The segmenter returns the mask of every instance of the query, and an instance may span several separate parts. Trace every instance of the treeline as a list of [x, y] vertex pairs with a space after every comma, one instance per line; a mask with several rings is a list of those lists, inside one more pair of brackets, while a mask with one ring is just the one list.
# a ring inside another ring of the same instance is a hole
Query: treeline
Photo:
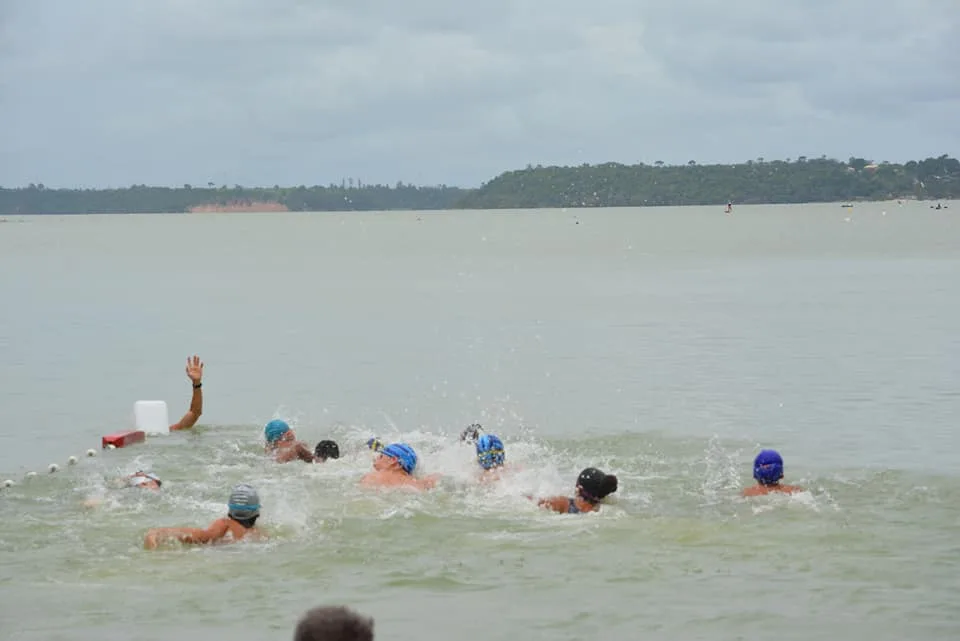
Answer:
[[742, 204], [828, 202], [906, 198], [929, 199], [948, 199], [960, 196], [960, 161], [944, 156], [899, 164], [870, 162], [862, 158], [851, 158], [846, 163], [826, 158], [766, 161], [762, 158], [738, 164], [701, 166], [692, 161], [682, 166], [665, 166], [661, 163], [632, 165], [613, 163], [575, 167], [533, 167], [505, 173], [465, 196], [458, 206], [471, 208], [590, 207], [703, 205], [731, 202]]
[[469, 190], [448, 186], [426, 187], [398, 183], [392, 187], [384, 185], [288, 187], [256, 188], [217, 186], [196, 187], [191, 185], [175, 188], [136, 185], [122, 189], [50, 189], [41, 184], [15, 189], [0, 189], [0, 214], [73, 214], [96, 213], [167, 213], [184, 212], [207, 205], [242, 205], [252, 203], [277, 203], [292, 211], [317, 211], [428, 210], [453, 208]]
[[701, 166], [693, 161], [681, 166], [667, 166], [662, 163], [630, 165], [611, 163], [573, 167], [533, 167], [504, 173], [476, 189], [439, 186], [341, 184], [328, 186], [253, 188], [208, 185], [173, 188], [138, 185], [122, 189], [50, 189], [41, 184], [0, 190], [0, 214], [167, 213], [214, 206], [230, 207], [271, 202], [292, 211], [438, 210], [443, 209], [704, 205], [731, 202], [738, 204], [828, 202], [906, 198], [939, 200], [960, 197], [960, 160], [944, 156], [899, 164], [852, 158], [845, 162], [825, 158], [766, 161], [762, 158], [738, 164]]

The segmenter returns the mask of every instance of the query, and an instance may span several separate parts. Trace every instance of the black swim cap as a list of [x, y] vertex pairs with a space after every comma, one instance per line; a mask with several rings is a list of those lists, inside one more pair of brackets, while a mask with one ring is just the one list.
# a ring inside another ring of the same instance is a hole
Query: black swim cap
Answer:
[[460, 435], [460, 441], [477, 441], [479, 435], [483, 432], [482, 427], [479, 423], [474, 423], [465, 428]]
[[618, 484], [617, 476], [607, 474], [596, 468], [591, 467], [583, 470], [578, 477], [577, 484], [584, 498], [591, 501], [598, 501], [617, 490]]
[[331, 440], [321, 440], [316, 446], [314, 454], [316, 458], [323, 460], [330, 458], [334, 459], [338, 459], [340, 456], [339, 448], [337, 443]]

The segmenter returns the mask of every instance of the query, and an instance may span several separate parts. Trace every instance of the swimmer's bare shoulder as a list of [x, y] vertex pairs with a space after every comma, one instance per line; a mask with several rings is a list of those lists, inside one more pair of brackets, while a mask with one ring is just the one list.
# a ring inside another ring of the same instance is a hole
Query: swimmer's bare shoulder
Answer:
[[246, 528], [239, 523], [228, 518], [220, 520], [226, 521], [230, 537], [225, 537], [220, 542], [251, 541], [259, 541], [268, 539], [268, 536], [257, 527]]
[[770, 486], [757, 484], [744, 489], [742, 493], [743, 497], [751, 497], [767, 495], [773, 493], [793, 494], [805, 491], [803, 487], [788, 485], [781, 485], [781, 484]]

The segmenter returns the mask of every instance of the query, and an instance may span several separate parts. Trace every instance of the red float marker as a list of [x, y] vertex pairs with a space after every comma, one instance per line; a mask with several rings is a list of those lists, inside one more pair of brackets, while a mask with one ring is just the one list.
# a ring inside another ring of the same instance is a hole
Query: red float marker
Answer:
[[126, 430], [110, 434], [102, 437], [102, 448], [106, 449], [111, 445], [116, 448], [120, 448], [145, 441], [145, 432], [140, 430]]

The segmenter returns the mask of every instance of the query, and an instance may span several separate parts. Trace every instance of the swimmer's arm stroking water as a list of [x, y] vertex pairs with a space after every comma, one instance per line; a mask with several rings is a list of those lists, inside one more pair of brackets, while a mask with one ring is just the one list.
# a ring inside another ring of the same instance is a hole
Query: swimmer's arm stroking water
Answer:
[[225, 519], [217, 519], [207, 529], [193, 528], [158, 528], [152, 529], [145, 534], [144, 545], [145, 549], [154, 549], [163, 542], [173, 540], [186, 544], [207, 544], [223, 538], [230, 529]]
[[[538, 507], [546, 508], [559, 513], [567, 513], [569, 510], [570, 501], [569, 497], [559, 496], [536, 499]], [[534, 500], [532, 496], [527, 496], [532, 500]]]
[[170, 431], [189, 429], [195, 425], [202, 413], [203, 398], [202, 393], [202, 377], [204, 365], [196, 354], [191, 358], [187, 358], [186, 372], [188, 379], [192, 382], [193, 392], [189, 409], [185, 415], [176, 423], [170, 426]]
[[292, 446], [284, 448], [278, 451], [275, 456], [275, 460], [279, 463], [284, 463], [296, 460], [300, 460], [309, 463], [315, 462], [315, 457], [308, 447], [301, 442], [297, 442]]
[[416, 486], [421, 489], [431, 489], [435, 488], [440, 478], [440, 475], [434, 474], [422, 478], [416, 479]]

